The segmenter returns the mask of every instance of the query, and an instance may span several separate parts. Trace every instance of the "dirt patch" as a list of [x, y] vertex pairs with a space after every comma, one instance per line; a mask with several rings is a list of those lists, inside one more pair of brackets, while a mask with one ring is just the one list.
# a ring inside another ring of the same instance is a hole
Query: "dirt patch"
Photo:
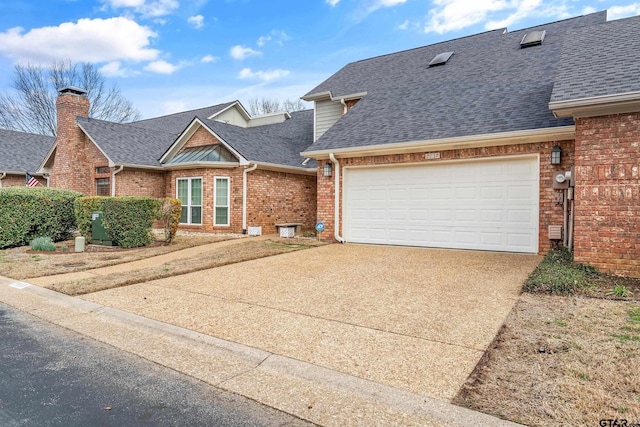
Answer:
[[169, 244], [159, 241], [149, 246], [141, 248], [125, 249], [115, 247], [88, 245], [85, 253], [73, 253], [74, 245], [73, 241], [60, 242], [56, 244], [57, 252], [32, 252], [28, 246], [8, 249], [0, 251], [0, 275], [20, 280], [37, 277], [47, 276], [75, 271], [81, 271], [133, 261], [164, 254], [191, 247], [237, 238], [238, 236], [201, 234], [203, 235], [177, 235], [173, 243]]
[[[554, 296], [523, 294], [507, 319], [504, 326], [455, 399], [453, 403], [521, 423], [534, 426], [565, 425], [577, 426], [602, 425], [599, 420], [627, 420], [629, 425], [640, 422], [640, 304], [635, 301], [617, 301], [576, 296]], [[602, 293], [611, 283], [605, 283], [600, 288]]]
[[97, 276], [86, 279], [56, 283], [46, 286], [51, 289], [69, 295], [80, 295], [133, 284], [159, 279], [251, 260], [309, 248], [326, 244], [315, 240], [305, 239], [278, 239], [258, 240], [246, 239], [246, 241], [226, 247], [214, 248], [195, 258], [183, 258], [174, 260], [151, 267]]

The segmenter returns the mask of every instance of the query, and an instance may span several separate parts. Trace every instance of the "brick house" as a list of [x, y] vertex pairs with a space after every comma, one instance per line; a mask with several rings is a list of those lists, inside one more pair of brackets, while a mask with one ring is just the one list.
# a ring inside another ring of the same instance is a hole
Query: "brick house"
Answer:
[[[16, 154], [28, 149], [40, 153], [39, 167], [34, 167], [32, 162], [24, 165], [46, 179], [51, 187], [76, 190], [86, 195], [174, 197], [182, 200], [181, 230], [242, 233], [253, 226], [262, 228], [262, 234], [275, 233], [277, 223], [296, 223], [309, 230], [315, 224], [316, 183], [315, 162], [302, 158], [299, 153], [312, 142], [313, 111], [287, 112], [251, 117], [238, 101], [221, 104], [205, 108], [126, 124], [114, 123], [88, 118], [89, 102], [83, 90], [71, 87], [61, 90], [57, 100], [57, 135], [53, 144], [53, 138], [22, 134], [23, 140], [13, 142]], [[10, 178], [13, 185], [24, 185], [24, 172], [21, 179]]]
[[324, 238], [349, 242], [534, 253], [546, 253], [554, 244], [574, 247], [576, 260], [616, 274], [640, 277], [640, 40], [640, 17], [606, 22], [606, 11], [512, 32], [501, 29], [348, 64], [302, 98], [314, 102], [314, 143], [301, 154], [317, 160], [317, 216], [325, 225]]

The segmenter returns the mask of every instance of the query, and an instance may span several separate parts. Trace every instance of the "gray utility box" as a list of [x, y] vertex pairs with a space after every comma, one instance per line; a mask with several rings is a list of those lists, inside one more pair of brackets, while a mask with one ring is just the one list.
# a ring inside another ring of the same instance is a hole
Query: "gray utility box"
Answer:
[[96, 244], [108, 246], [114, 246], [113, 240], [105, 228], [103, 222], [103, 212], [99, 211], [92, 212], [92, 236], [91, 243]]

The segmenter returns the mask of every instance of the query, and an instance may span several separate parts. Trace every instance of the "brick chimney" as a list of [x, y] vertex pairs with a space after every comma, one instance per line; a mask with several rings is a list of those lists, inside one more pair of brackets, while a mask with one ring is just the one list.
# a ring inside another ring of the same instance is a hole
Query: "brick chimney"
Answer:
[[92, 165], [87, 160], [86, 137], [77, 124], [77, 117], [88, 117], [90, 104], [86, 95], [86, 91], [75, 87], [66, 87], [59, 90], [59, 94], [56, 102], [57, 128], [55, 157], [51, 170], [51, 187], [78, 191], [86, 195], [91, 194], [92, 182]]

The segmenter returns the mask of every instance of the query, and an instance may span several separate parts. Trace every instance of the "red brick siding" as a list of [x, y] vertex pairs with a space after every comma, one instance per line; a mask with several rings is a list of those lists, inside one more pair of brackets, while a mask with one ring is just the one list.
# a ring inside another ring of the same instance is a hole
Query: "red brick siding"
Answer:
[[262, 234], [272, 234], [277, 232], [275, 225], [277, 223], [289, 222], [302, 223], [305, 230], [313, 229], [316, 217], [316, 177], [312, 176], [263, 170], [258, 169], [247, 174], [247, 226], [262, 226]]
[[[142, 170], [134, 170], [125, 168], [116, 175], [116, 196], [144, 196], [158, 198], [162, 198], [166, 196], [167, 178], [167, 173], [163, 171], [158, 172]], [[175, 197], [175, 193], [174, 195], [170, 197]]]
[[[87, 195], [94, 194], [93, 172], [90, 168], [94, 161], [99, 160], [90, 156], [87, 147], [94, 145], [86, 137], [76, 122], [76, 116], [87, 117], [89, 109], [89, 98], [72, 94], [66, 94], [58, 97], [56, 102], [57, 114], [57, 134], [55, 156], [51, 172], [51, 187], [60, 188], [78, 191]], [[103, 160], [107, 160], [100, 154]]]
[[[360, 99], [361, 98], [357, 99], [349, 100], [345, 102], [347, 109], [347, 111], [354, 107]], [[344, 110], [343, 113], [344, 115]]]
[[201, 126], [196, 131], [187, 142], [183, 148], [187, 148], [217, 144], [221, 142], [216, 138], [207, 130]]
[[576, 142], [575, 241], [574, 258], [576, 262], [587, 263], [607, 272], [619, 275], [640, 277], [640, 194], [640, 113], [596, 117], [576, 119]]
[[[430, 163], [448, 160], [487, 158], [514, 155], [540, 154], [540, 180], [539, 235], [539, 253], [546, 253], [551, 247], [551, 242], [548, 238], [548, 225], [553, 224], [561, 225], [563, 221], [563, 214], [562, 205], [557, 204], [555, 200], [555, 191], [552, 187], [553, 179], [557, 172], [568, 170], [573, 163], [573, 141], [553, 141], [549, 142], [525, 144], [440, 151], [440, 160], [425, 160], [425, 152], [394, 155], [373, 156], [339, 159], [341, 168], [347, 166], [375, 165], [413, 163]], [[319, 161], [317, 175], [318, 184], [317, 193], [317, 220], [325, 223], [325, 230], [321, 238], [327, 240], [334, 240], [334, 186], [335, 176], [329, 177], [323, 177], [323, 168], [326, 161]], [[558, 166], [550, 166], [550, 153], [552, 148], [556, 143], [562, 147], [563, 151], [562, 164]], [[340, 233], [342, 236], [342, 180], [343, 174], [341, 170], [340, 179]]]
[[[26, 186], [26, 175], [7, 174], [7, 176], [0, 181], [0, 188]], [[47, 183], [45, 178], [36, 176], [36, 178], [41, 186], [46, 187]]]

